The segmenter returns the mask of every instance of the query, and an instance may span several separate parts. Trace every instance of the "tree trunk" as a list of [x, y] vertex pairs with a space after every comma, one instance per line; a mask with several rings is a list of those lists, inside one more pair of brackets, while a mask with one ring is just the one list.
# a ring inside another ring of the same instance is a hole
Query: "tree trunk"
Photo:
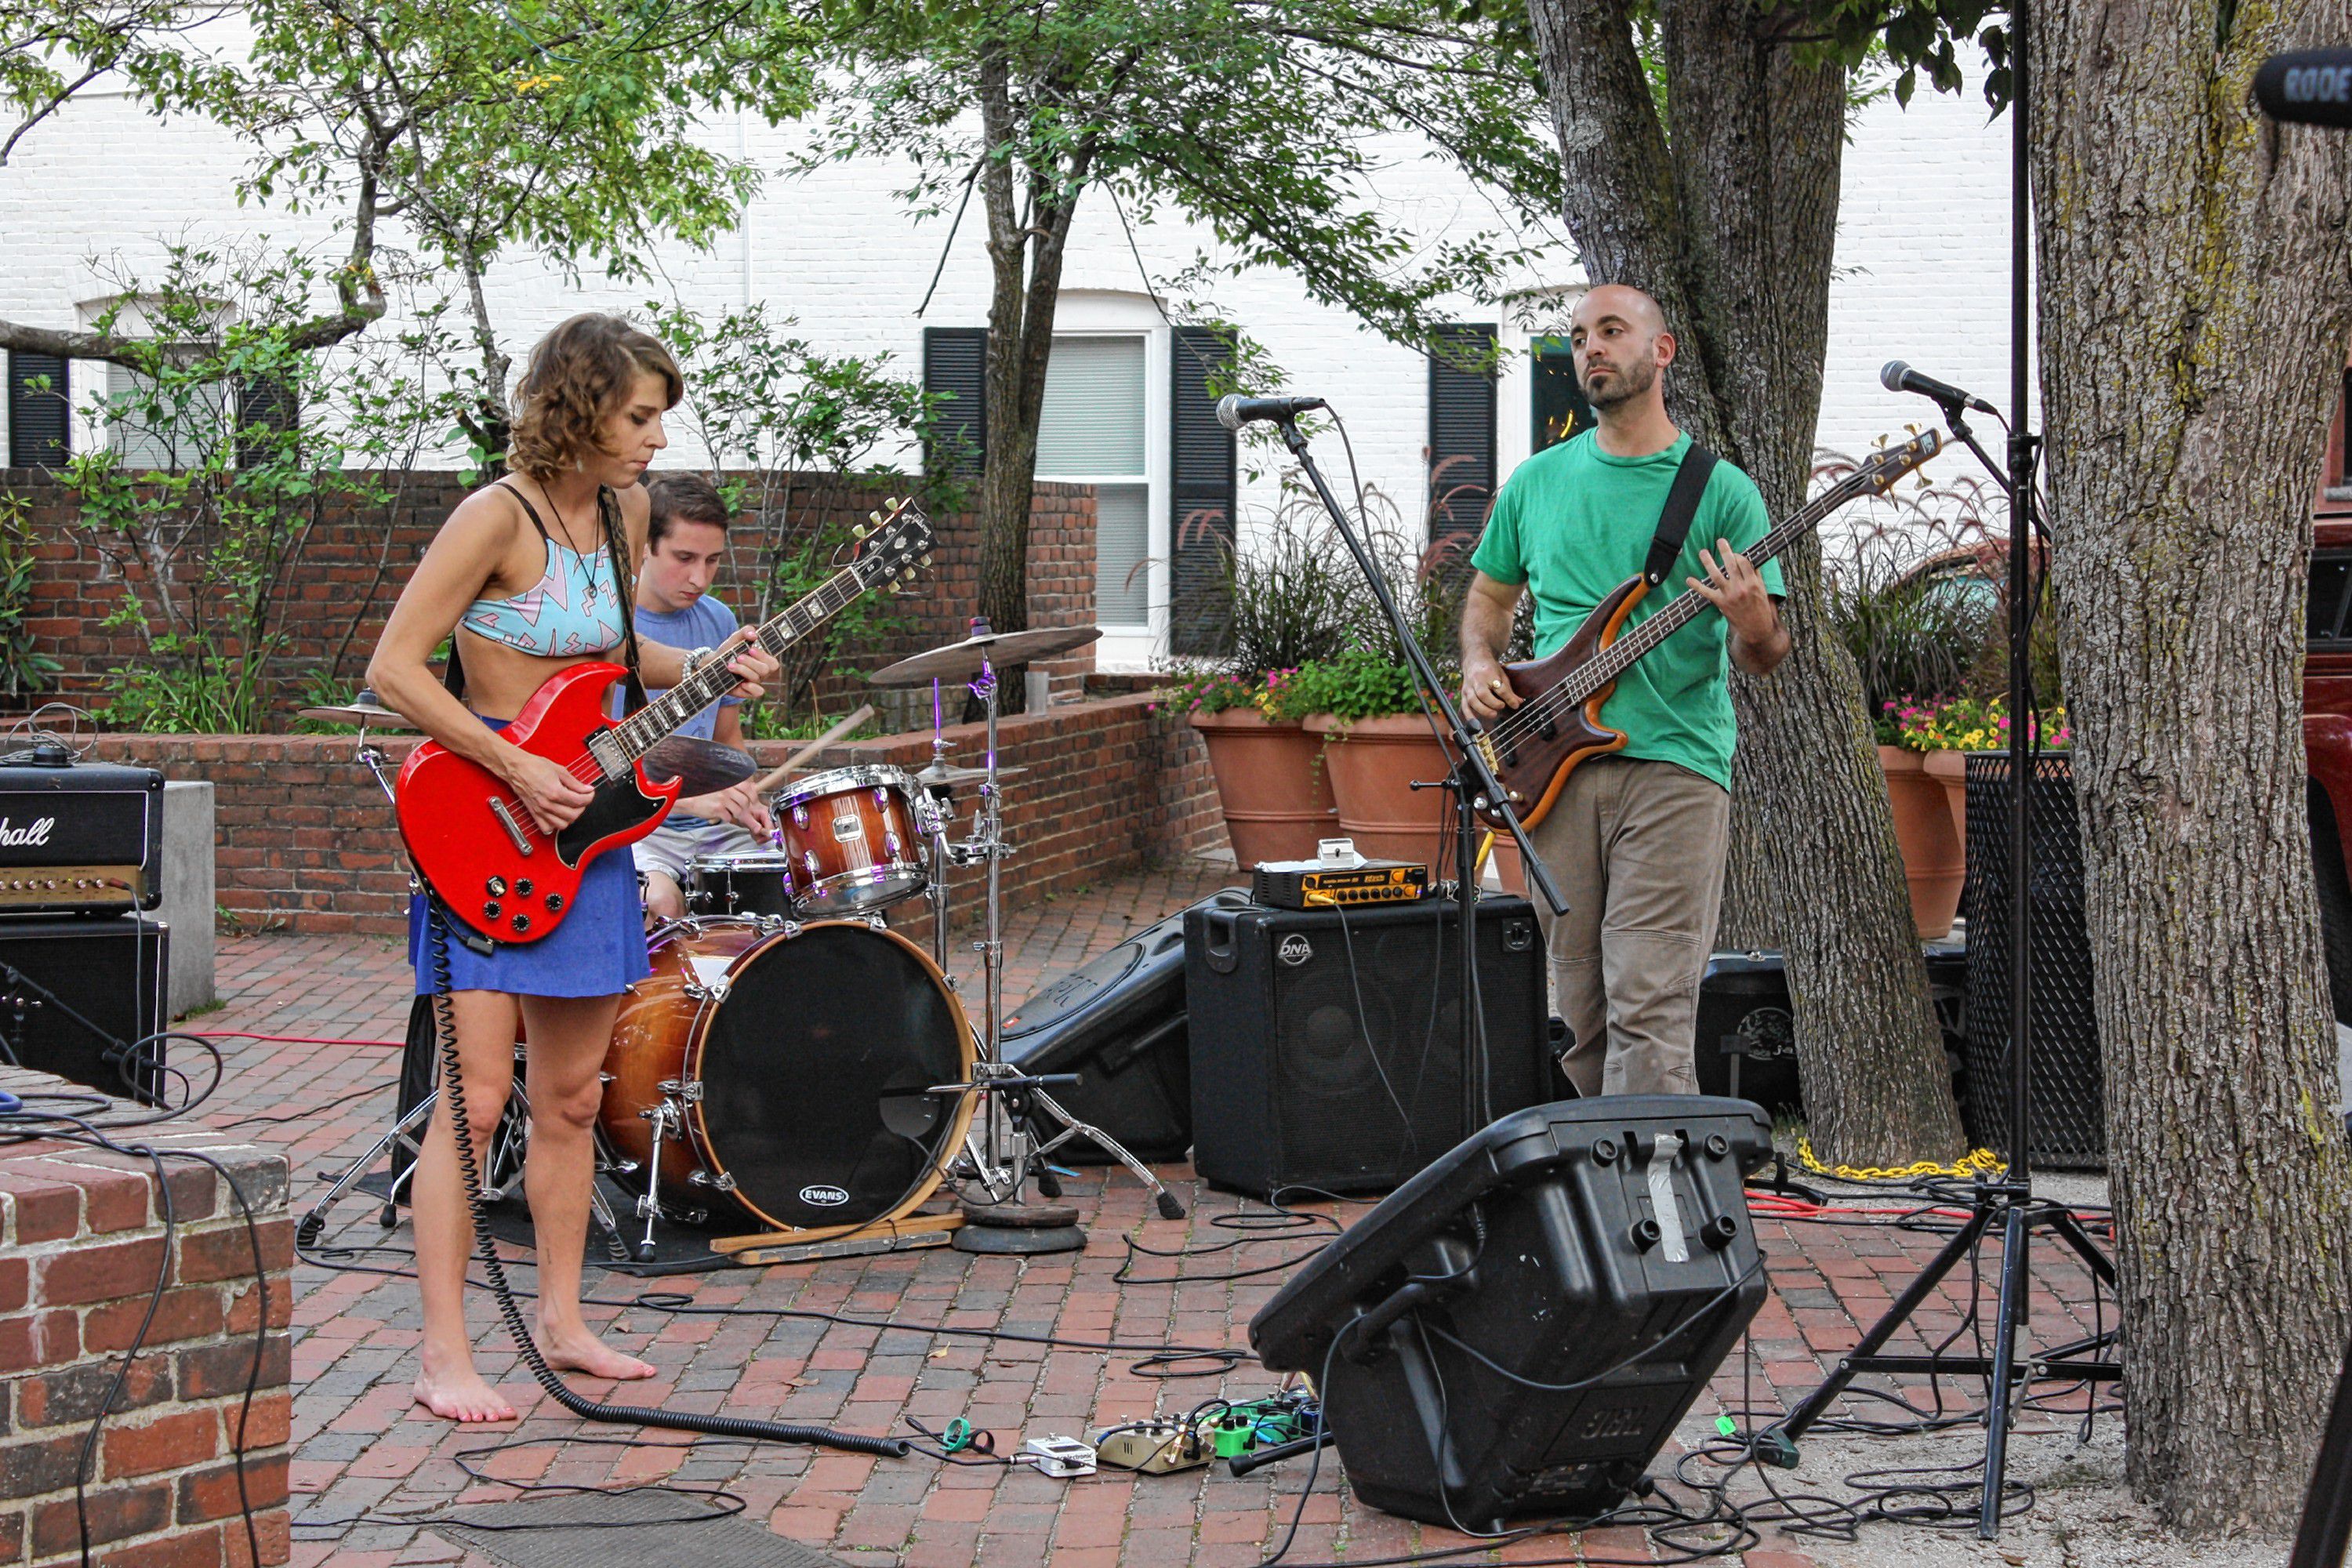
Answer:
[[[1530, 9], [1550, 89], [1569, 194], [1565, 216], [1592, 281], [1633, 282], [1657, 298], [1679, 342], [1667, 395], [1677, 422], [1755, 479], [1776, 516], [1801, 503], [1817, 423], [1846, 103], [1844, 71], [1804, 65], [1768, 35], [1775, 18], [1737, 0], [1675, 0], [1659, 12], [1674, 137], [1658, 124], [1622, 0], [1537, 0]], [[1831, 1163], [1879, 1165], [1954, 1157], [1963, 1145], [1856, 672], [1841, 645], [1824, 632], [1818, 545], [1808, 539], [1782, 557], [1791, 655], [1765, 680], [1732, 678], [1742, 741], [1735, 763], [1734, 825], [1721, 941], [1727, 946], [1779, 946], [1786, 954], [1813, 1146]]]
[[2332, 41], [2339, 10], [2236, 11], [2234, 33], [2209, 4], [2163, 10], [2096, 0], [2054, 0], [2032, 13], [2033, 170], [2057, 605], [2084, 854], [2130, 1405], [2127, 1479], [2171, 1526], [2193, 1532], [2291, 1526], [2305, 1485], [2327, 1389], [2352, 1322], [2352, 1172], [2340, 1120], [2306, 817], [2300, 665], [2313, 477], [2343, 363], [2347, 325], [2347, 150], [2337, 133], [2264, 124], [2249, 100], [2252, 70], [2268, 52]]

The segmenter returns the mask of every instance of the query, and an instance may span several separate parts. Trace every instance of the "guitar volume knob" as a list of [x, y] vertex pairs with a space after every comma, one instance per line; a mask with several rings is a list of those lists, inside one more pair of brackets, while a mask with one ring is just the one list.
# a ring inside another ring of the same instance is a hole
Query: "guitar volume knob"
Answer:
[[559, 893], [551, 892], [545, 896], [545, 906], [551, 912], [559, 911], [563, 908], [564, 902], [563, 897]]
[[533, 890], [533, 882], [528, 878], [518, 879], [513, 886], [516, 896], [527, 898], [530, 896]]
[[531, 923], [530, 914], [518, 912], [511, 919], [512, 928], [519, 933], [528, 931]]
[[502, 907], [499, 901], [492, 900], [483, 905], [484, 919], [494, 921], [500, 918]]

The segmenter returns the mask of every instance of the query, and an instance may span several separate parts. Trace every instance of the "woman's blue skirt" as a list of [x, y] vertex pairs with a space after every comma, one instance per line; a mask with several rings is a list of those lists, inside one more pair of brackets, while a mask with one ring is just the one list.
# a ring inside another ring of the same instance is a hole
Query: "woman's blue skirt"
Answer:
[[[521, 995], [565, 998], [613, 995], [650, 973], [642, 903], [632, 856], [623, 847], [608, 850], [588, 865], [571, 909], [551, 935], [525, 944], [499, 943], [488, 957], [476, 953], [458, 939], [463, 927], [447, 921], [451, 990], [487, 990]], [[430, 994], [436, 987], [424, 898], [410, 900], [408, 943], [417, 994]], [[485, 720], [494, 729], [504, 729], [504, 721]]]

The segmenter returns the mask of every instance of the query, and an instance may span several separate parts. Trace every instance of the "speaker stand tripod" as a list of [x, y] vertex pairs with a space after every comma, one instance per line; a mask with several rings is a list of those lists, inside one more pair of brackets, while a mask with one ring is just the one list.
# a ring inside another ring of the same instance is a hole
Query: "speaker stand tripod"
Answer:
[[[2053, 1234], [2081, 1259], [2102, 1287], [2114, 1287], [2116, 1268], [2068, 1208], [2033, 1196], [2030, 1170], [2031, 1089], [2032, 805], [2036, 740], [2027, 696], [2032, 692], [2029, 639], [2033, 611], [2037, 438], [2023, 428], [2031, 390], [2029, 110], [2027, 0], [2014, 0], [2010, 26], [2012, 99], [2011, 352], [2012, 427], [2005, 475], [1968, 430], [1963, 402], [1941, 399], [1947, 422], [2006, 489], [2009, 499], [2009, 674], [2013, 710], [2008, 740], [2011, 774], [2009, 885], [2010, 1077], [2007, 1168], [2000, 1181], [1978, 1178], [1968, 1221], [1821, 1385], [1762, 1438], [1795, 1439], [1815, 1424], [1857, 1373], [1958, 1373], [1986, 1378], [1984, 1473], [1976, 1533], [1988, 1542], [2000, 1533], [2009, 1434], [2029, 1378], [2074, 1378], [2095, 1384], [2120, 1380], [2114, 1332], [2060, 1344], [2035, 1355], [2026, 1350], [2031, 1244], [2037, 1234]], [[1880, 1353], [1894, 1333], [1996, 1226], [2004, 1244], [1993, 1348], [1990, 1358]]]

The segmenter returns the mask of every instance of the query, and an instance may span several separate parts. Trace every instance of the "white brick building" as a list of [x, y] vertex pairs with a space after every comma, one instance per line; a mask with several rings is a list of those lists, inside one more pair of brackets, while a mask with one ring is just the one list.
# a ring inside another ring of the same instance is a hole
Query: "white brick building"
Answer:
[[[2007, 387], [2008, 134], [1972, 91], [1958, 99], [1922, 93], [1906, 111], [1885, 100], [1863, 113], [1849, 147], [1819, 444], [1850, 452], [1933, 413], [1931, 405], [1880, 389], [1877, 366], [1895, 356], [2003, 403]], [[982, 327], [989, 283], [978, 212], [967, 215], [928, 313], [914, 316], [948, 232], [946, 217], [913, 222], [888, 194], [905, 182], [879, 160], [835, 164], [804, 179], [771, 178], [738, 232], [704, 255], [679, 248], [653, 257], [650, 284], [572, 283], [527, 258], [501, 262], [488, 279], [492, 309], [503, 337], [517, 353], [550, 324], [582, 308], [632, 309], [668, 293], [702, 311], [761, 300], [823, 350], [892, 353], [902, 374], [922, 374], [926, 330]], [[331, 220], [235, 202], [241, 147], [210, 124], [154, 118], [121, 97], [85, 97], [26, 139], [0, 180], [0, 315], [63, 328], [87, 321], [108, 287], [90, 264], [104, 256], [152, 275], [167, 238], [268, 237], [334, 253]], [[1113, 205], [1096, 192], [1085, 200], [1070, 247], [1057, 331], [1072, 341], [1050, 388], [1040, 477], [1092, 479], [1102, 488], [1104, 664], [1133, 668], [1164, 645], [1171, 513], [1171, 333], [1152, 301]], [[1425, 510], [1432, 430], [1430, 362], [1308, 300], [1286, 275], [1255, 270], [1217, 286], [1217, 303], [1268, 348], [1296, 391], [1325, 395], [1346, 417], [1365, 477], [1418, 525]], [[1499, 475], [1533, 449], [1537, 376], [1530, 336], [1560, 318], [1581, 277], [1565, 250], [1510, 308], [1462, 303], [1457, 320], [1495, 329], [1509, 356], [1484, 420]], [[1401, 144], [1381, 194], [1429, 227], [1492, 226], [1492, 211], [1446, 170]], [[795, 132], [729, 119], [710, 126], [714, 144], [776, 168]], [[1243, 528], [1266, 518], [1276, 498], [1275, 456], [1244, 447], [1236, 501]], [[1162, 279], [1190, 262], [1202, 237], [1165, 222], [1136, 231], [1143, 265]], [[1342, 449], [1328, 439], [1317, 451], [1334, 481], [1345, 484]], [[77, 394], [104, 385], [103, 366], [75, 368]], [[104, 439], [84, 417], [73, 439]]]

